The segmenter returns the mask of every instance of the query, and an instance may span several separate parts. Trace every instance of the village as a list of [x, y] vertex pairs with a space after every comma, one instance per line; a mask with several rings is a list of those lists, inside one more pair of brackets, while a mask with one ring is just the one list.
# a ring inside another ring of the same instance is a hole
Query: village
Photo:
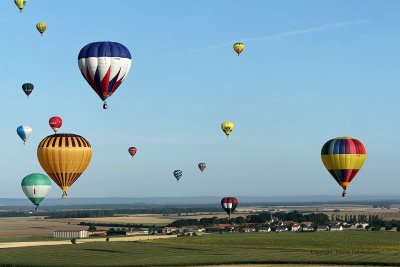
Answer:
[[[245, 218], [240, 216], [232, 219], [215, 217], [196, 219], [183, 219], [177, 220], [165, 226], [155, 226], [147, 227], [143, 225], [118, 224], [110, 225], [98, 224], [81, 222], [80, 225], [88, 226], [88, 230], [57, 230], [53, 233], [54, 238], [74, 238], [124, 236], [145, 235], [164, 235], [193, 236], [207, 234], [240, 233], [270, 233], [299, 232], [306, 233], [328, 231], [344, 231], [348, 230], [367, 231], [400, 231], [400, 221], [385, 221], [376, 216], [367, 216], [361, 215], [355, 216], [337, 217], [336, 220], [329, 220], [328, 216], [321, 213], [304, 215], [296, 211], [286, 213], [283, 212], [277, 213], [277, 217], [265, 212], [255, 215], [249, 215]], [[285, 220], [281, 218], [290, 218], [297, 217], [297, 220]], [[331, 219], [335, 218], [333, 215]]]

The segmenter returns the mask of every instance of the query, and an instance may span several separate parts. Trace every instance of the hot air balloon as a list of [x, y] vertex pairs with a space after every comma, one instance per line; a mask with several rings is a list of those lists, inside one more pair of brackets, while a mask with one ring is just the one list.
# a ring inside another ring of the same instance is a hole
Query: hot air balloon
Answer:
[[21, 182], [21, 186], [23, 191], [25, 194], [36, 207], [35, 206], [35, 211], [37, 211], [39, 205], [44, 199], [47, 195], [51, 188], [51, 182], [50, 178], [43, 174], [38, 173], [35, 173], [25, 176]]
[[336, 181], [343, 189], [342, 197], [344, 197], [346, 193], [346, 189], [364, 164], [366, 157], [366, 150], [363, 144], [358, 140], [353, 138], [347, 137], [339, 137], [330, 140], [326, 142], [322, 148], [321, 152], [321, 156], [323, 163], [326, 168]]
[[243, 43], [237, 42], [239, 43], [235, 43], [233, 46], [234, 51], [236, 52], [239, 57], [240, 53], [244, 50], [244, 46], [245, 47]]
[[95, 42], [87, 45], [82, 48], [78, 56], [78, 62], [81, 73], [85, 79], [95, 92], [104, 102], [103, 109], [107, 109], [108, 107], [105, 100], [113, 94], [117, 89], [126, 77], [130, 69], [132, 60], [131, 59], [131, 55], [128, 49], [122, 44], [115, 42]]
[[234, 124], [231, 122], [224, 122], [221, 125], [221, 127], [222, 131], [226, 134], [227, 138], [234, 129]]
[[17, 128], [17, 133], [19, 137], [23, 140], [24, 144], [30, 136], [32, 132], [32, 128], [30, 126], [26, 125], [22, 125]]
[[57, 116], [54, 116], [49, 119], [49, 125], [53, 130], [56, 133], [62, 125], [62, 120], [61, 118]]
[[71, 186], [82, 174], [90, 163], [92, 155], [92, 151], [90, 143], [84, 137], [74, 134], [56, 134], [45, 137], [39, 144], [37, 150], [37, 156], [40, 164], [44, 170], [50, 177], [63, 191], [62, 199], [67, 199], [67, 191]]
[[136, 154], [137, 150], [137, 148], [135, 147], [130, 147], [128, 150], [128, 151], [132, 157]]
[[205, 171], [206, 165], [206, 164], [202, 162], [203, 163], [198, 163], [198, 167], [201, 171], [203, 174], [204, 169]]
[[24, 92], [27, 96], [29, 99], [29, 96], [32, 92], [34, 88], [34, 85], [31, 83], [24, 83], [22, 86], [22, 88]]
[[230, 219], [230, 216], [234, 211], [236, 208], [238, 204], [238, 200], [234, 197], [224, 197], [223, 199], [222, 197], [221, 204], [222, 208], [225, 210], [229, 217]]
[[47, 26], [45, 22], [38, 22], [36, 25], [37, 30], [39, 31], [42, 36], [44, 32], [45, 32], [47, 28]]
[[178, 182], [179, 182], [180, 179], [182, 175], [182, 171], [180, 170], [175, 170], [173, 173], [173, 174]]
[[25, 6], [27, 4], [28, 0], [14, 0], [15, 3], [18, 8], [19, 8], [20, 12], [22, 12], [22, 10]]

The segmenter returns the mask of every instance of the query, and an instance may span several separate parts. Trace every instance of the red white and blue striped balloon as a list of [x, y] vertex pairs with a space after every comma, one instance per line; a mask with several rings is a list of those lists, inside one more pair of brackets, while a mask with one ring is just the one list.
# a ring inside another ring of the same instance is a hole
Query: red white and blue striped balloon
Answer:
[[99, 97], [104, 101], [114, 93], [126, 77], [130, 69], [132, 61], [130, 51], [122, 44], [115, 42], [94, 42], [83, 47], [80, 52], [78, 58], [78, 62], [80, 70], [83, 76]]

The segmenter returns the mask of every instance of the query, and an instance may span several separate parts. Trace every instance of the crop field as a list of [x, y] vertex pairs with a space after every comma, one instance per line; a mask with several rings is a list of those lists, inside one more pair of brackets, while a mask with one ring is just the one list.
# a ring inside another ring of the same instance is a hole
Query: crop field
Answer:
[[371, 232], [345, 231], [346, 232], [300, 233], [250, 233], [220, 234], [186, 237], [134, 242], [99, 242], [43, 247], [33, 247], [6, 249], [0, 249], [0, 265], [23, 266], [31, 265], [42, 266], [177, 266], [227, 264], [300, 264], [373, 265], [400, 266], [400, 232]]
[[49, 220], [42, 217], [13, 217], [11, 218], [0, 218], [0, 240], [8, 238], [26, 237], [30, 239], [38, 237], [52, 237], [54, 230], [67, 229], [72, 230], [76, 230], [87, 229], [87, 226], [80, 226], [69, 224], [67, 220]]

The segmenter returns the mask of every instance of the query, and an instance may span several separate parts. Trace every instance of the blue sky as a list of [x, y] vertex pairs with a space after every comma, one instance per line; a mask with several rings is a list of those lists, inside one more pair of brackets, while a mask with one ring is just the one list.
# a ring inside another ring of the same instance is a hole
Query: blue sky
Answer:
[[[363, 142], [367, 150], [367, 162], [349, 188], [348, 198], [358, 195], [395, 195], [400, 187], [398, 176], [399, 97], [400, 35], [400, 2], [396, 1], [180, 1], [140, 1], [118, 0], [56, 1], [30, 0], [21, 15], [12, 0], [0, 2], [2, 27], [0, 47], [3, 100], [0, 109], [2, 114], [0, 167], [2, 171], [0, 197], [24, 197], [20, 187], [21, 178], [32, 172], [43, 172], [37, 160], [36, 149], [41, 139], [52, 133], [47, 120], [54, 115], [62, 116], [64, 122], [61, 131], [80, 134], [92, 143], [93, 159], [87, 170], [69, 191], [69, 197], [221, 196], [337, 195], [339, 200], [341, 189], [325, 169], [320, 158], [320, 149], [327, 140], [339, 136], [351, 136]], [[132, 53], [133, 65], [125, 81], [108, 101], [109, 111], [102, 110], [102, 103], [80, 74], [77, 62], [78, 53], [83, 46], [93, 41], [115, 41], [124, 44]], [[16, 128], [22, 124], [32, 125], [33, 134], [24, 147], [16, 134]], [[222, 121], [234, 121], [236, 128], [228, 141], [219, 128]], [[36, 88], [28, 100], [22, 92], [21, 84], [32, 81]], [[245, 51], [238, 58], [232, 50], [232, 43], [245, 42]], [[45, 21], [49, 27], [42, 38], [35, 28], [35, 23]], [[177, 184], [171, 173], [177, 168], [183, 171], [183, 178]], [[127, 152], [128, 146], [137, 146], [138, 152], [133, 160]], [[202, 176], [197, 168], [197, 162], [207, 162], [207, 169]], [[59, 197], [62, 191], [54, 184], [49, 197]]]

